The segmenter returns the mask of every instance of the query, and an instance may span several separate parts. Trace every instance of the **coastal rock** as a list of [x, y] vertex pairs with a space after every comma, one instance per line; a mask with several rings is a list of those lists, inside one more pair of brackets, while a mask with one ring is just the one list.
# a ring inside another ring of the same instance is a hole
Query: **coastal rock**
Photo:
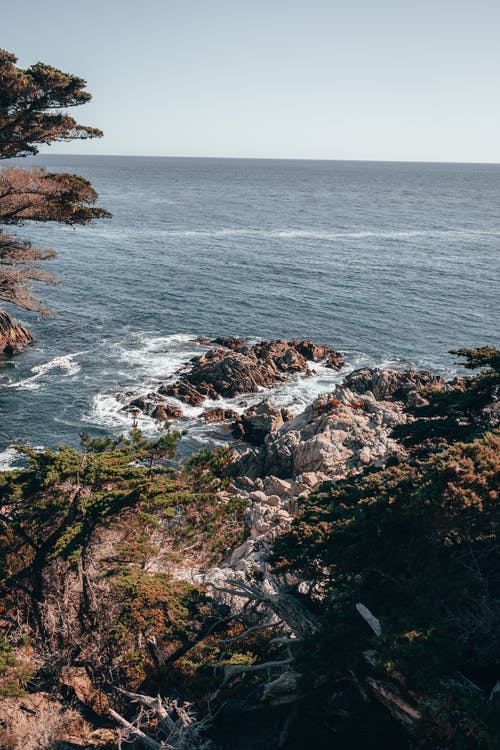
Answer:
[[0, 309], [0, 352], [9, 355], [13, 355], [17, 354], [27, 347], [34, 343], [34, 339], [30, 332], [25, 327], [20, 324], [15, 322], [6, 312]]
[[290, 491], [291, 483], [272, 475], [265, 477], [264, 484], [265, 490], [268, 494], [273, 495], [277, 495], [280, 497], [286, 496]]
[[[160, 392], [194, 406], [198, 406], [207, 398], [215, 399], [219, 397], [230, 398], [247, 393], [256, 393], [262, 388], [266, 388], [287, 380], [290, 375], [308, 372], [308, 360], [305, 354], [312, 358], [323, 358], [334, 352], [328, 347], [318, 347], [310, 342], [277, 340], [266, 342], [259, 342], [251, 346], [243, 345], [239, 339], [215, 339], [220, 345], [192, 359], [190, 367], [175, 383], [162, 386]], [[221, 347], [220, 342], [225, 342]]]
[[205, 411], [201, 415], [201, 417], [205, 423], [211, 424], [229, 420], [234, 419], [238, 417], [237, 413], [231, 409], [226, 409], [219, 407]]
[[123, 407], [122, 411], [140, 411], [146, 415], [160, 420], [179, 419], [182, 415], [182, 409], [175, 405], [168, 403], [162, 396], [155, 392], [151, 392], [143, 396], [136, 397]]
[[405, 370], [405, 371], [362, 368], [349, 373], [344, 380], [343, 385], [355, 393], [360, 394], [371, 392], [377, 400], [393, 400], [406, 402], [415, 401], [415, 393], [421, 388], [429, 388], [441, 391], [445, 386], [445, 380], [430, 371]]
[[182, 410], [181, 408], [166, 402], [158, 403], [151, 413], [152, 418], [162, 421], [165, 421], [173, 419], [179, 419], [182, 415]]
[[237, 337], [227, 336], [226, 337], [222, 336], [223, 337], [218, 337], [209, 342], [219, 347], [223, 347], [227, 348], [231, 350], [236, 350], [240, 348], [244, 344], [245, 340]]
[[268, 433], [262, 447], [250, 449], [238, 456], [227, 473], [237, 477], [239, 469], [254, 480], [260, 476], [267, 482], [269, 475], [292, 482], [287, 494], [292, 497], [309, 491], [327, 478], [341, 478], [351, 471], [358, 471], [368, 465], [382, 466], [390, 456], [400, 454], [403, 449], [389, 436], [393, 427], [407, 419], [399, 402], [379, 401], [368, 390], [361, 401], [358, 394], [343, 386], [339, 386], [328, 396], [320, 397], [292, 420], [283, 424], [277, 431]]
[[191, 385], [188, 382], [182, 381], [176, 384], [160, 387], [159, 391], [170, 397], [176, 398], [183, 402], [192, 406], [200, 406], [205, 399], [205, 396], [200, 393]]
[[289, 421], [292, 417], [291, 413], [285, 409], [281, 409], [273, 405], [267, 399], [256, 405], [251, 407], [244, 412], [235, 422], [232, 427], [232, 431], [234, 436], [247, 442], [259, 445], [263, 443], [267, 434], [275, 432], [283, 425], [285, 421]]

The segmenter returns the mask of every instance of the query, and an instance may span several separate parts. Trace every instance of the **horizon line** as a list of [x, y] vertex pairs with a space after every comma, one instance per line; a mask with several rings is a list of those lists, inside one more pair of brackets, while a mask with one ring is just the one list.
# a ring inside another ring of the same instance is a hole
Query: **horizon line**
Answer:
[[149, 154], [126, 154], [87, 153], [83, 152], [78, 153], [52, 152], [47, 151], [25, 157], [12, 157], [17, 159], [28, 158], [35, 158], [39, 156], [83, 156], [113, 158], [140, 158], [163, 159], [179, 159], [231, 160], [260, 161], [292, 161], [358, 163], [382, 163], [405, 164], [433, 164], [495, 166], [500, 166], [500, 161], [494, 162], [481, 161], [431, 160], [403, 159], [353, 159], [342, 158], [278, 157], [232, 156], [169, 155]]

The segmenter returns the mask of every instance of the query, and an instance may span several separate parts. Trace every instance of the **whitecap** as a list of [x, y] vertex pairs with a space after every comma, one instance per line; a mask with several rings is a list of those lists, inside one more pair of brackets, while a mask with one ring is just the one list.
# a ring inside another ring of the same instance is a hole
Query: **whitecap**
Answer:
[[63, 377], [67, 377], [75, 375], [81, 370], [81, 365], [75, 361], [76, 357], [84, 352], [77, 352], [72, 354], [57, 356], [45, 363], [32, 367], [31, 371], [35, 375], [13, 383], [8, 384], [4, 387], [15, 388], [21, 390], [34, 390], [40, 388], [42, 384], [40, 382], [44, 377], [48, 373], [55, 369], [63, 371]]
[[164, 237], [194, 238], [201, 239], [236, 237], [270, 239], [308, 239], [330, 241], [349, 239], [364, 239], [368, 238], [393, 239], [428, 238], [472, 238], [480, 236], [500, 236], [500, 230], [462, 229], [424, 229], [390, 230], [332, 231], [321, 231], [302, 229], [264, 229], [242, 228], [223, 228], [219, 229], [186, 229], [154, 230], [149, 233]]
[[10, 447], [0, 453], [0, 472], [5, 472], [10, 471], [17, 468], [22, 468], [22, 456], [14, 447]]

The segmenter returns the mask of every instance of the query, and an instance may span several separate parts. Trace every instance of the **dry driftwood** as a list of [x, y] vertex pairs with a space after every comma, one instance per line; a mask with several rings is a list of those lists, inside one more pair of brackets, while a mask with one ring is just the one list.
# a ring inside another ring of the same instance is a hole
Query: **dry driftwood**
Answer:
[[[118, 692], [127, 697], [133, 703], [141, 705], [141, 710], [134, 722], [130, 722], [114, 710], [110, 709], [110, 714], [123, 728], [126, 742], [135, 740], [149, 750], [178, 750], [190, 747], [202, 747], [196, 741], [197, 732], [191, 729], [196, 728], [202, 728], [204, 721], [198, 722], [192, 712], [190, 703], [180, 703], [176, 700], [166, 698], [154, 697], [132, 692], [117, 688]], [[155, 726], [155, 738], [147, 728], [151, 726]], [[192, 735], [193, 743], [188, 740], [188, 734]]]

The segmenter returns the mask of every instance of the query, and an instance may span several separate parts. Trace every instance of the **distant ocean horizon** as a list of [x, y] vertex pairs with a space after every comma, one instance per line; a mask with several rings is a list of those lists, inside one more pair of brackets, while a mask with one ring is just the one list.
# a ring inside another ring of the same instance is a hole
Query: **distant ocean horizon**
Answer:
[[[456, 369], [449, 348], [499, 344], [500, 218], [500, 165], [445, 163], [191, 157], [94, 156], [45, 154], [18, 163], [77, 173], [89, 178], [100, 195], [99, 204], [113, 212], [113, 219], [75, 228], [56, 225], [27, 225], [20, 231], [34, 242], [57, 249], [59, 256], [46, 267], [63, 282], [57, 286], [43, 286], [38, 291], [57, 316], [47, 319], [11, 308], [7, 309], [36, 335], [36, 346], [0, 366], [0, 451], [17, 442], [53, 447], [62, 442], [77, 444], [79, 431], [116, 434], [129, 428], [130, 418], [121, 411], [121, 393], [149, 390], [199, 351], [197, 336], [234, 335], [253, 338], [307, 338], [346, 351], [349, 369], [363, 365], [424, 367], [451, 374]], [[332, 387], [339, 377], [320, 370], [313, 378], [294, 381], [274, 396], [297, 411], [315, 395]], [[211, 438], [196, 426], [193, 413], [192, 432], [185, 445], [190, 449]]]

